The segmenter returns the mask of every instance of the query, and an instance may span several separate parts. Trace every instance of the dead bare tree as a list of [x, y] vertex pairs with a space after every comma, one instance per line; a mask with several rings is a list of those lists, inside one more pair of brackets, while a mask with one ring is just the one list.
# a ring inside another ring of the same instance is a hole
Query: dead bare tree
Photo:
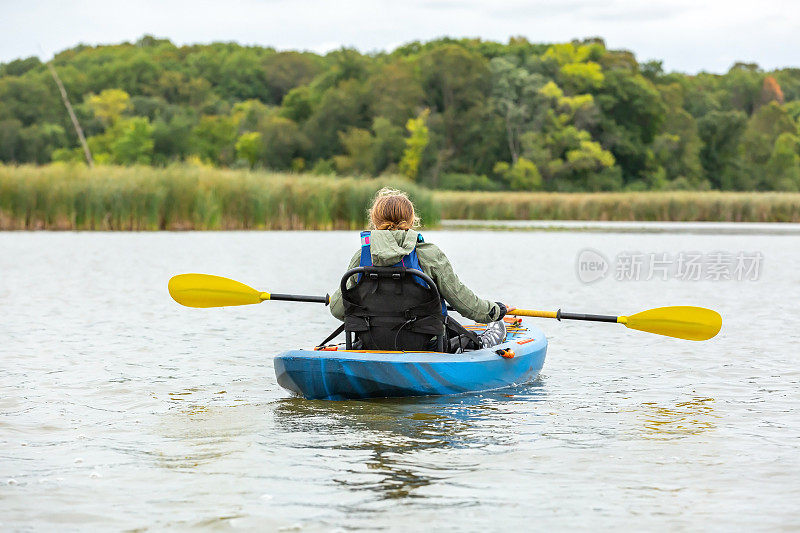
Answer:
[[72, 107], [63, 84], [58, 76], [56, 70], [50, 61], [47, 65], [57, 85], [64, 103], [82, 146], [88, 166], [91, 168], [93, 167], [93, 158], [82, 129]]

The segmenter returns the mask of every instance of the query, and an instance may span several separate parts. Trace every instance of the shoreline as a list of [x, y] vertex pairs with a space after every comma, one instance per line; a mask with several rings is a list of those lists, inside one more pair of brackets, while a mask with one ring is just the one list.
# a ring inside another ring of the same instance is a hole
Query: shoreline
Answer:
[[[737, 222], [623, 221], [547, 220], [455, 220], [446, 219], [435, 225], [423, 227], [422, 231], [503, 231], [536, 232], [598, 233], [659, 234], [730, 235], [765, 235], [788, 236], [800, 235], [800, 223], [771, 222], [767, 223]], [[56, 228], [28, 229], [0, 229], [0, 233], [171, 233], [219, 232], [221, 233], [286, 232], [355, 231], [351, 228], [280, 228], [266, 229], [262, 228], [198, 229], [188, 228], [152, 229], [72, 229]]]
[[455, 220], [443, 219], [437, 229], [450, 230], [522, 231], [552, 231], [614, 233], [658, 233], [716, 235], [800, 235], [800, 223], [770, 222], [659, 221], [598, 221], [576, 220]]

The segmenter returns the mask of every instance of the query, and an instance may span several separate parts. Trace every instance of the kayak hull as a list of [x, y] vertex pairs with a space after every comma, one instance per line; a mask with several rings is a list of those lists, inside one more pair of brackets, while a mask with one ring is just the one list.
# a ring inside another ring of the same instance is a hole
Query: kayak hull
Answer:
[[[535, 378], [542, 369], [548, 344], [545, 336], [539, 329], [531, 328], [523, 332], [511, 334], [506, 342], [491, 348], [459, 354], [451, 354], [432, 352], [387, 352], [290, 350], [275, 357], [274, 364], [278, 383], [283, 387], [308, 399], [325, 399], [334, 400], [455, 394], [496, 389], [529, 381]], [[515, 352], [514, 358], [502, 358], [495, 351], [509, 349]]]

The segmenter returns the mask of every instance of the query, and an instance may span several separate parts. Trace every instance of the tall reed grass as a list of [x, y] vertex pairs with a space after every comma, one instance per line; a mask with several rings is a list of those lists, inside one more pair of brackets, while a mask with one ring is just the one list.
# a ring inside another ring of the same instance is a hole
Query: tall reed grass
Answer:
[[800, 222], [800, 193], [716, 192], [693, 192], [689, 191], [612, 193], [551, 193], [471, 192], [439, 191], [434, 194], [434, 198], [441, 207], [442, 219], [495, 220], [586, 220], [609, 221], [709, 221], [732, 222]]
[[537, 193], [430, 191], [400, 179], [362, 179], [230, 170], [191, 166], [174, 166], [165, 168], [100, 166], [91, 170], [79, 165], [53, 164], [45, 166], [0, 166], [0, 230], [29, 229], [94, 230], [140, 230], [331, 229], [352, 229], [365, 227], [367, 210], [376, 191], [387, 184], [408, 191], [426, 226], [435, 226], [441, 218], [483, 220], [587, 220], [800, 222], [800, 193], [663, 192], [611, 193]]
[[123, 230], [169, 230], [186, 229], [209, 230], [262, 229], [351, 229], [365, 227], [367, 210], [376, 191], [387, 184], [408, 191], [425, 225], [436, 225], [439, 220], [439, 211], [430, 192], [400, 179], [357, 179], [228, 170], [188, 166], [176, 166], [164, 168], [99, 166], [92, 169], [76, 165], [53, 164], [46, 166], [0, 166], [0, 229]]

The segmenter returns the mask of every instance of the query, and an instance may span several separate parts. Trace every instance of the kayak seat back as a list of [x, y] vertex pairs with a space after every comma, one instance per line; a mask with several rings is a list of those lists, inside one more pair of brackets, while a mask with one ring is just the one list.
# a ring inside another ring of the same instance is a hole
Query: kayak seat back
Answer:
[[[342, 300], [345, 314], [344, 326], [347, 350], [357, 345], [359, 349], [372, 350], [420, 351], [431, 350], [444, 352], [445, 327], [440, 294], [433, 280], [420, 270], [400, 267], [359, 266], [346, 272], [341, 281]], [[347, 288], [348, 280], [357, 275], [357, 282], [351, 288]]]

